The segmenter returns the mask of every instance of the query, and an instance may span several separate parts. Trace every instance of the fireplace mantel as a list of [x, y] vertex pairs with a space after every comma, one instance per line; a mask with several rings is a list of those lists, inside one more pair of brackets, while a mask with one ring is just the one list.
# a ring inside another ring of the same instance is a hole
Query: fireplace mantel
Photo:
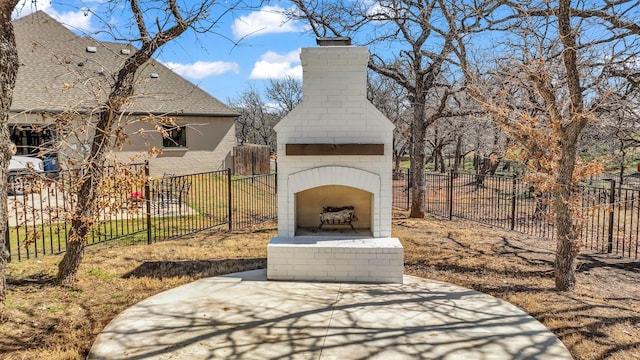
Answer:
[[296, 143], [294, 144], [286, 144], [286, 155], [304, 156], [317, 155], [322, 155], [326, 156], [335, 155], [384, 155], [384, 144], [370, 143], [363, 144], [361, 143], [342, 143], [338, 144], [322, 143], [302, 144]]

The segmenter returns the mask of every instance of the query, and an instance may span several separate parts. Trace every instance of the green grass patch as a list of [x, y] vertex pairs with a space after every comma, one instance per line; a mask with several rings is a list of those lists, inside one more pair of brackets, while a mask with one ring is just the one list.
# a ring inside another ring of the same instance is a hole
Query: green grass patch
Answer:
[[99, 278], [102, 279], [109, 279], [117, 276], [118, 275], [108, 272], [104, 271], [104, 270], [92, 268], [88, 272], [88, 274]]
[[[140, 244], [173, 238], [211, 228], [228, 226], [230, 210], [235, 229], [273, 218], [276, 213], [276, 184], [274, 176], [257, 176], [253, 178], [239, 177], [229, 180], [227, 176], [216, 174], [207, 173], [186, 176], [181, 181], [188, 183], [188, 191], [181, 192], [178, 198], [171, 202], [163, 203], [161, 198], [151, 198], [149, 203], [143, 203], [130, 212], [120, 212], [109, 215], [113, 218], [99, 222], [92, 228], [87, 241], [87, 245], [104, 244], [114, 246]], [[20, 222], [31, 219], [41, 219], [35, 223], [9, 227], [9, 244], [13, 261], [65, 252], [72, 223], [50, 221], [54, 216], [26, 214], [17, 216]], [[147, 204], [151, 213], [151, 219], [146, 218]], [[32, 199], [25, 198], [24, 202], [29, 203]], [[231, 184], [231, 196], [229, 196], [229, 184]]]

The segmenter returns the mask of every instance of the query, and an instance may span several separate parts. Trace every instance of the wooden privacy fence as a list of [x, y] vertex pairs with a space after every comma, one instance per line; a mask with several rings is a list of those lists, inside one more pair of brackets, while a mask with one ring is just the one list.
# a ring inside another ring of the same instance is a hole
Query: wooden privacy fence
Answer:
[[253, 175], [270, 174], [270, 154], [269, 147], [265, 145], [247, 144], [234, 147], [233, 153], [234, 163], [234, 174], [244, 176]]

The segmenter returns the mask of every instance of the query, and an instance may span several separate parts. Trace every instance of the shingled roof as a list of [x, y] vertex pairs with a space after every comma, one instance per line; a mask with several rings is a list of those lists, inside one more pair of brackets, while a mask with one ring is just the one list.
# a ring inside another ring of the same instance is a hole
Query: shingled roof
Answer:
[[[129, 55], [135, 52], [136, 48], [127, 44], [108, 42], [101, 42], [86, 36], [78, 36], [41, 10], [13, 22], [15, 31], [20, 65], [11, 108], [11, 112], [58, 112], [68, 110], [84, 113], [96, 111], [99, 99], [105, 99], [118, 69]], [[236, 112], [199, 88], [155, 60], [150, 60], [138, 70], [134, 97], [131, 103], [122, 111], [133, 114], [171, 114], [217, 116], [238, 116]]]

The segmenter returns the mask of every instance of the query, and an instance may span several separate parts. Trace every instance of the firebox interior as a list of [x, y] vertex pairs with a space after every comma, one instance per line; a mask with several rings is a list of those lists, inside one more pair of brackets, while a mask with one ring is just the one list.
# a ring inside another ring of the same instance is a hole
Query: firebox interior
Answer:
[[318, 230], [320, 223], [320, 215], [323, 211], [323, 207], [339, 207], [354, 206], [354, 213], [358, 220], [352, 223], [356, 230], [357, 236], [371, 233], [373, 193], [368, 192], [357, 188], [340, 185], [327, 185], [313, 188], [299, 192], [295, 195], [296, 211], [296, 224], [297, 226], [296, 235], [303, 235], [324, 234], [337, 231], [348, 233], [354, 233], [349, 224], [326, 224], [322, 226], [322, 230]]

